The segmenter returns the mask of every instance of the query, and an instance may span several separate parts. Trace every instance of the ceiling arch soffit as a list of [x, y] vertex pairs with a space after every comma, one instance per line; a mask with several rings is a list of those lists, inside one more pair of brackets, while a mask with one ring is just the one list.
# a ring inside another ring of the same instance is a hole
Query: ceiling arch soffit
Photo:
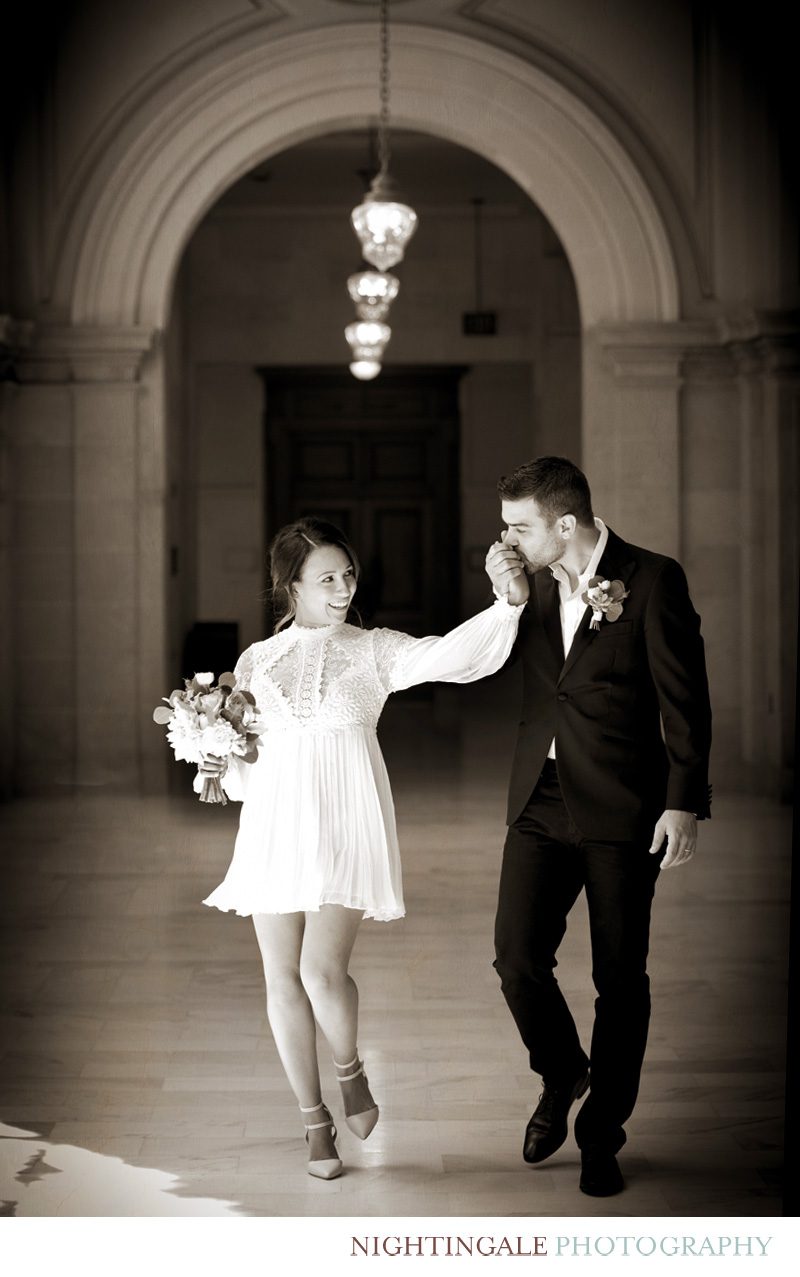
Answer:
[[[504, 5], [493, 0], [462, 0], [458, 14], [481, 32], [481, 37], [523, 58], [566, 87], [602, 120], [628, 151], [652, 190], [668, 225], [672, 243], [678, 258], [682, 282], [699, 297], [709, 297], [713, 291], [707, 239], [710, 232], [697, 226], [697, 203], [702, 199], [699, 191], [690, 189], [675, 171], [669, 156], [642, 125], [642, 117], [636, 103], [622, 93], [618, 84], [604, 77], [597, 66], [577, 57], [572, 49], [555, 44], [544, 27], [538, 25], [532, 12], [509, 14]], [[704, 114], [705, 107], [700, 106], [696, 122], [700, 146], [706, 145]], [[702, 66], [696, 91], [702, 98], [708, 90], [707, 70]], [[701, 43], [704, 50], [708, 35], [704, 32]]]
[[[181, 251], [198, 221], [224, 190], [258, 162], [305, 139], [342, 128], [362, 127], [376, 115], [375, 46], [372, 29], [362, 22], [280, 37], [269, 34], [258, 46], [224, 50], [212, 65], [208, 55], [140, 103], [102, 152], [75, 205], [57, 256], [55, 296], [76, 323], [164, 325], [170, 285]], [[513, 55], [468, 37], [427, 28], [398, 25], [393, 33], [392, 90], [393, 123], [453, 141], [480, 154], [508, 173], [545, 213], [562, 239], [575, 275], [584, 325], [605, 321], [671, 321], [679, 315], [677, 269], [665, 223], [646, 179], [611, 130], [584, 102], [551, 75]]]

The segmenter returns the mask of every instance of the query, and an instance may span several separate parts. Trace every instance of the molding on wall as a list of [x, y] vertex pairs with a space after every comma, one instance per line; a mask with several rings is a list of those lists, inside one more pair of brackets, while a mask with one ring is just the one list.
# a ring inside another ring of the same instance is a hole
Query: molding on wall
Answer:
[[[253, 42], [245, 53], [222, 52], [222, 64], [174, 91], [167, 114], [154, 101], [126, 131], [89, 181], [61, 246], [54, 298], [79, 323], [137, 323], [164, 326], [174, 272], [190, 233], [225, 188], [259, 162], [292, 144], [335, 129], [362, 126], [374, 116], [375, 102], [373, 32], [362, 23]], [[538, 205], [560, 235], [575, 275], [585, 326], [606, 318], [670, 320], [680, 312], [679, 283], [669, 235], [646, 181], [618, 139], [572, 92], [523, 60], [470, 38], [406, 25], [396, 30], [393, 51], [393, 115], [398, 126], [419, 129], [469, 147], [506, 171]]]
[[136, 382], [139, 378], [144, 357], [153, 349], [158, 336], [155, 330], [132, 326], [53, 325], [37, 328], [28, 346], [17, 359], [17, 371], [20, 382], [47, 383], [73, 382], [106, 384], [124, 382]]
[[731, 314], [723, 314], [715, 319], [636, 324], [601, 323], [594, 330], [598, 344], [605, 350], [640, 351], [645, 358], [647, 351], [675, 352], [679, 355], [706, 357], [738, 355], [746, 351], [767, 356], [782, 367], [797, 368], [800, 364], [800, 313], [793, 311], [747, 311]]

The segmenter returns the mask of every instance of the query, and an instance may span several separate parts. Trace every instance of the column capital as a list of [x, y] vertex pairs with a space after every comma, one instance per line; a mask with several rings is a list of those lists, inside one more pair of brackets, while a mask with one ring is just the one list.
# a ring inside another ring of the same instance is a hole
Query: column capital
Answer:
[[796, 377], [800, 372], [800, 333], [796, 330], [792, 333], [764, 335], [755, 340], [754, 345], [762, 367], [768, 373], [791, 377]]
[[706, 320], [663, 323], [601, 323], [591, 330], [595, 339], [615, 377], [632, 385], [642, 382], [659, 383], [665, 386], [677, 386], [681, 382], [684, 359], [689, 351], [696, 353], [713, 350], [719, 346], [719, 334], [715, 322]]
[[796, 341], [800, 328], [800, 310], [757, 310], [746, 308], [721, 316], [718, 323], [721, 340], [731, 344], [740, 344], [761, 341]]
[[740, 373], [747, 375], [770, 373], [796, 375], [800, 367], [800, 310], [757, 310], [746, 309], [724, 317], [720, 321], [721, 337], [731, 351]]
[[16, 361], [20, 381], [31, 383], [133, 383], [138, 380], [143, 358], [153, 347], [159, 335], [156, 329], [140, 326], [44, 325], [35, 327], [29, 346]]
[[749, 309], [720, 315], [711, 319], [680, 321], [672, 323], [602, 323], [589, 331], [616, 378], [627, 384], [659, 382], [663, 385], [679, 384], [684, 377], [722, 379], [740, 374], [767, 372], [794, 376], [800, 367], [800, 311], [754, 311]]
[[28, 321], [23, 321], [7, 314], [0, 314], [0, 382], [14, 379], [20, 352], [29, 346], [32, 338], [33, 324]]

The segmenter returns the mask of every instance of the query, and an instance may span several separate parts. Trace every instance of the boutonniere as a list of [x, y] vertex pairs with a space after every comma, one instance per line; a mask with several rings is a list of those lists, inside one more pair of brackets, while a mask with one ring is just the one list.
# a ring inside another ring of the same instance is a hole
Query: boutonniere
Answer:
[[587, 590], [581, 596], [583, 602], [592, 607], [592, 620], [589, 628], [597, 631], [600, 627], [600, 621], [604, 616], [610, 622], [616, 621], [623, 611], [622, 602], [629, 594], [622, 581], [616, 579], [610, 581], [599, 576], [589, 579]]

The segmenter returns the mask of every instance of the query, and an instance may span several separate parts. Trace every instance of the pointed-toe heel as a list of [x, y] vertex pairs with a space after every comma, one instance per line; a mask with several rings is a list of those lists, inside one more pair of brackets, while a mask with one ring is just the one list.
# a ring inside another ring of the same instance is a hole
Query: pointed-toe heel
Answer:
[[366, 1140], [378, 1122], [379, 1116], [379, 1109], [377, 1105], [370, 1109], [360, 1113], [346, 1116], [346, 1122], [349, 1129], [361, 1140]]
[[350, 1069], [354, 1066], [358, 1066], [354, 1071], [338, 1077], [340, 1085], [351, 1081], [359, 1076], [363, 1076], [370, 1104], [366, 1109], [351, 1113], [347, 1113], [347, 1101], [346, 1094], [343, 1089], [343, 1097], [345, 1105], [345, 1120], [348, 1127], [359, 1139], [364, 1140], [368, 1137], [376, 1125], [379, 1118], [379, 1109], [368, 1090], [368, 1080], [361, 1061], [357, 1053], [353, 1060], [346, 1064], [340, 1064], [334, 1060], [337, 1069]]
[[[337, 1157], [333, 1158], [310, 1160], [307, 1165], [308, 1174], [316, 1178], [331, 1180], [337, 1177], [342, 1173], [343, 1165], [341, 1159]], [[313, 1113], [321, 1111], [326, 1114], [326, 1121], [311, 1124], [304, 1123], [306, 1130], [306, 1142], [309, 1142], [309, 1131], [330, 1127], [333, 1141], [337, 1139], [337, 1130], [330, 1113], [323, 1102], [310, 1108], [299, 1107], [302, 1114]]]

